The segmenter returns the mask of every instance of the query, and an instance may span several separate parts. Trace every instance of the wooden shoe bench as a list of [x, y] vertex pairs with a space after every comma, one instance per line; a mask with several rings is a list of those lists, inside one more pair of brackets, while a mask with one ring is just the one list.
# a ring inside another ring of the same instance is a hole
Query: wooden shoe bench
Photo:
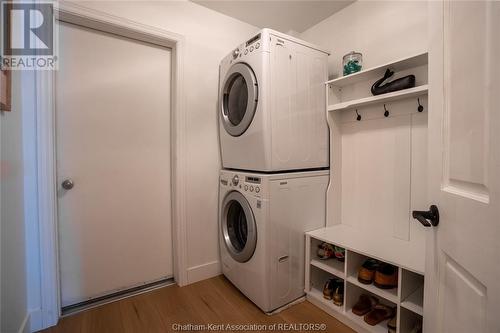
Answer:
[[[305, 290], [309, 301], [359, 332], [388, 332], [387, 320], [375, 326], [367, 325], [362, 318], [350, 311], [362, 293], [374, 295], [384, 304], [397, 307], [397, 333], [410, 333], [416, 322], [423, 320], [423, 302], [426, 228], [412, 218], [411, 212], [427, 206], [427, 125], [428, 53], [422, 53], [326, 82], [327, 106], [326, 112], [330, 133], [330, 160], [331, 174], [327, 197], [327, 212], [326, 227], [306, 233]], [[399, 287], [389, 290], [380, 289], [373, 285], [362, 284], [357, 279], [358, 269], [368, 257], [389, 263], [398, 267]], [[385, 73], [387, 67], [395, 72], [394, 78], [412, 74], [416, 76], [416, 87], [372, 97], [370, 86]], [[344, 304], [340, 307], [323, 298], [322, 291], [325, 282], [333, 276], [344, 279]], [[345, 263], [335, 259], [321, 260], [317, 257], [317, 248], [323, 241], [346, 249]]]

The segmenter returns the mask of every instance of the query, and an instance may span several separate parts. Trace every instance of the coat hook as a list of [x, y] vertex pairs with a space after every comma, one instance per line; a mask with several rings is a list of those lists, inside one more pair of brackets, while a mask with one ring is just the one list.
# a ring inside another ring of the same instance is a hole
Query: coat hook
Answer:
[[359, 115], [357, 108], [355, 111], [357, 115], [356, 119], [357, 121], [361, 121], [362, 118], [360, 114]]
[[423, 112], [424, 108], [420, 103], [419, 97], [418, 99], [417, 97], [418, 105], [418, 112]]
[[383, 107], [384, 105], [384, 111], [385, 109], [384, 116], [387, 117], [389, 116], [389, 112], [386, 108], [386, 106], [384, 103]]

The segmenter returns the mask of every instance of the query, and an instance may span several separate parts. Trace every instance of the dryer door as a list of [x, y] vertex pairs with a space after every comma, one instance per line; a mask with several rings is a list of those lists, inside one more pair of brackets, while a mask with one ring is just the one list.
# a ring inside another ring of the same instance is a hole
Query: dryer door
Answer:
[[251, 208], [248, 202], [240, 192], [232, 191], [225, 196], [222, 207], [221, 225], [223, 240], [228, 251], [233, 259], [241, 263], [246, 262], [252, 257], [256, 247], [257, 239], [257, 229], [254, 216]]
[[254, 116], [258, 100], [258, 87], [256, 78], [251, 68], [247, 65], [243, 63], [235, 63], [229, 70], [223, 82], [222, 88], [221, 105], [222, 121], [225, 129], [231, 136], [239, 136], [243, 134], [250, 125]]

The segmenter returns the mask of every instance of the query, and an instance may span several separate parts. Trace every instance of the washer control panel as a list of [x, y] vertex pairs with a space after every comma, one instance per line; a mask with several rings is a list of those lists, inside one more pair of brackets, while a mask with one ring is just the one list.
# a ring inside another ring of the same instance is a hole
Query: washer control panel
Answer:
[[261, 189], [261, 179], [260, 177], [250, 176], [246, 176], [245, 179], [244, 191], [257, 194], [260, 193]]
[[255, 176], [244, 176], [236, 174], [227, 174], [220, 177], [220, 184], [224, 186], [228, 186], [228, 187], [237, 189], [243, 193], [259, 197], [261, 196], [262, 186], [262, 181], [261, 177]]

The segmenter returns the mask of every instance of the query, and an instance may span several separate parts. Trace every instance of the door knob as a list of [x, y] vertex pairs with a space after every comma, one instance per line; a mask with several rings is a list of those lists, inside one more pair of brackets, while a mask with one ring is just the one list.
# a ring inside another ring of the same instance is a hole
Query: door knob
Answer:
[[418, 220], [422, 225], [426, 227], [437, 226], [439, 223], [439, 211], [436, 205], [431, 205], [429, 209], [429, 211], [413, 211], [412, 214], [413, 218]]
[[61, 185], [63, 189], [69, 190], [73, 188], [74, 187], [74, 183], [71, 179], [67, 179], [63, 181]]

